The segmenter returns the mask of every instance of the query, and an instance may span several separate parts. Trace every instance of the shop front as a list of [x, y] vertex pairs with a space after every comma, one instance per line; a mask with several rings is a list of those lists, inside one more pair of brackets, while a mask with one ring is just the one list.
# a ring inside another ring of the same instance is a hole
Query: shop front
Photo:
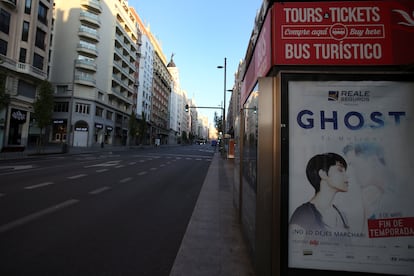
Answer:
[[407, 49], [414, 48], [414, 1], [317, 1], [311, 2], [276, 2], [270, 6], [264, 16], [253, 52], [249, 59], [241, 86], [237, 141], [236, 160], [238, 175], [235, 188], [242, 226], [258, 275], [356, 275], [412, 275], [414, 268], [414, 206], [411, 198], [414, 193], [411, 177], [414, 166], [412, 161], [414, 133], [414, 52]]

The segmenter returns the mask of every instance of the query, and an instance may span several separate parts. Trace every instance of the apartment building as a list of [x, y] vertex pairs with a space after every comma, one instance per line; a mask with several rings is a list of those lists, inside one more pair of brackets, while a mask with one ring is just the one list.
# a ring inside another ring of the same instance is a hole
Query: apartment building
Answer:
[[9, 0], [0, 1], [0, 82], [3, 95], [7, 94], [9, 99], [8, 103], [0, 109], [0, 149], [15, 148], [23, 148], [35, 142], [40, 133], [33, 120], [33, 104], [36, 98], [39, 83], [47, 78], [50, 42], [52, 26], [52, 14], [53, 0], [27, 0], [23, 1]]
[[136, 109], [138, 86], [138, 71], [141, 40], [137, 22], [128, 5], [128, 1], [120, 0], [55, 0], [54, 11], [54, 34], [51, 61], [50, 80], [55, 87], [55, 103], [53, 127], [50, 137], [51, 142], [67, 142], [70, 146], [81, 147], [87, 147], [106, 144], [115, 145], [126, 145], [128, 137], [128, 122], [130, 115], [136, 113]]
[[152, 106], [151, 119], [151, 136], [153, 141], [154, 139], [155, 144], [167, 144], [169, 138], [170, 132], [169, 109], [169, 104], [171, 95], [172, 83], [172, 77], [170, 73], [167, 68], [165, 61], [158, 51], [155, 51], [154, 60], [153, 88]]
[[[142, 43], [139, 58], [139, 62], [138, 75], [139, 79], [138, 86], [137, 103], [137, 107], [136, 112], [138, 120], [145, 120], [148, 126], [150, 126], [151, 113], [152, 99], [152, 87], [153, 73], [154, 51], [154, 47], [151, 42], [149, 37], [150, 35], [150, 31], [148, 27], [144, 25], [139, 15], [134, 8], [130, 8], [132, 13], [135, 17], [138, 24], [138, 29], [141, 34], [141, 39]], [[143, 138], [143, 143], [150, 143], [150, 127], [147, 127], [148, 131]]]

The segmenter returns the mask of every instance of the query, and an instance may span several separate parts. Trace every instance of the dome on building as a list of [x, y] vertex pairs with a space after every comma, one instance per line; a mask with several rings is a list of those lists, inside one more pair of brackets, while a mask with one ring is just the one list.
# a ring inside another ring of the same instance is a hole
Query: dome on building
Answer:
[[167, 64], [167, 67], [176, 67], [176, 66], [173, 60], [174, 54], [174, 52], [171, 56], [170, 62]]

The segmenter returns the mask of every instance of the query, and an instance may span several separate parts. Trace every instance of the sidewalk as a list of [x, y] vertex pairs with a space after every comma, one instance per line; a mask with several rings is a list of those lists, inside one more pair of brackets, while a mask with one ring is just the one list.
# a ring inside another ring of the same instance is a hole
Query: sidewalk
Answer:
[[180, 248], [176, 257], [170, 276], [191, 276], [253, 276], [255, 275], [245, 242], [241, 232], [241, 226], [238, 220], [237, 210], [233, 206], [232, 189], [233, 187], [232, 160], [222, 160], [219, 153], [215, 153], [188, 226]]

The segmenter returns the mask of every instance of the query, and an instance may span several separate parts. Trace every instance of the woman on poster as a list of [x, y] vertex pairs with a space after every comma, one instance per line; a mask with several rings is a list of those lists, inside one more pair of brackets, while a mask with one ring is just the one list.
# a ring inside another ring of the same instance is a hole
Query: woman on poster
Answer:
[[313, 156], [308, 162], [306, 169], [306, 175], [308, 180], [316, 192], [311, 199], [297, 208], [291, 217], [290, 222], [290, 226], [295, 226], [303, 229], [308, 233], [322, 233], [328, 231], [332, 232], [337, 231], [345, 232], [349, 230], [349, 226], [345, 215], [333, 202], [337, 192], [348, 192], [348, 178], [346, 174], [347, 164], [343, 157], [335, 153], [324, 153]]

